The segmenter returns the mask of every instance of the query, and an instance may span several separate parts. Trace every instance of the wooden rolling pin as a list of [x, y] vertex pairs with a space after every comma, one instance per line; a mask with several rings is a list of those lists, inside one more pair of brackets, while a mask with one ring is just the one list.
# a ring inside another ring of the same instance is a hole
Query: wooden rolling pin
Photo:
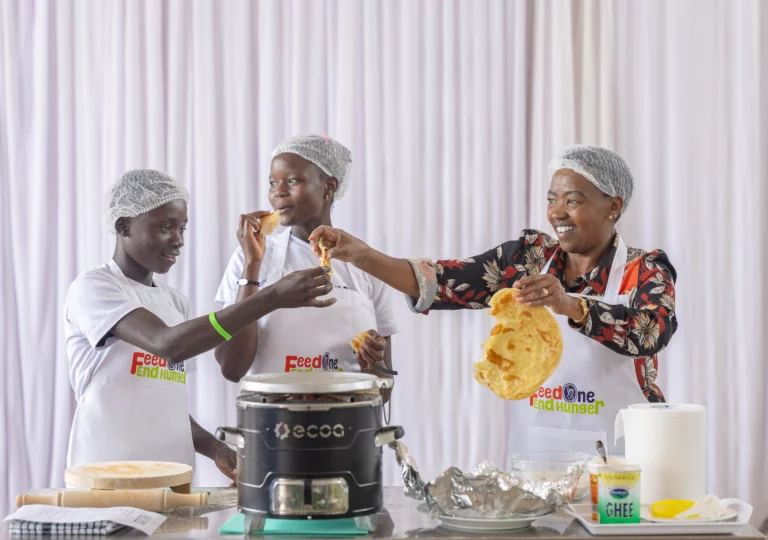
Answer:
[[208, 493], [181, 494], [163, 490], [67, 490], [37, 495], [24, 494], [17, 496], [16, 501], [17, 508], [24, 505], [39, 504], [64, 507], [82, 507], [95, 508], [118, 507], [124, 506], [159, 512], [186, 506], [205, 506], [208, 502]]

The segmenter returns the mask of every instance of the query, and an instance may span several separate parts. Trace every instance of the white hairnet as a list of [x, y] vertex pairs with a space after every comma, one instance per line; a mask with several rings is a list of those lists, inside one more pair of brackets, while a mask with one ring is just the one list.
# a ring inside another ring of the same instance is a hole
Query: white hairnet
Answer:
[[285, 153], [295, 154], [316, 165], [326, 174], [338, 180], [338, 188], [334, 195], [334, 201], [341, 200], [348, 188], [348, 182], [347, 175], [349, 166], [352, 161], [350, 150], [340, 143], [326, 135], [298, 135], [280, 142], [272, 153], [273, 157]]
[[115, 222], [121, 217], [135, 217], [146, 213], [174, 200], [189, 201], [189, 194], [187, 188], [167, 174], [155, 170], [145, 169], [129, 170], [114, 184], [110, 191], [108, 209], [111, 230], [114, 230]]
[[565, 148], [556, 156], [552, 159], [548, 166], [550, 177], [558, 170], [569, 169], [583, 176], [603, 193], [611, 197], [622, 196], [624, 203], [620, 215], [624, 213], [632, 197], [634, 181], [631, 173], [625, 161], [616, 153], [604, 148], [584, 145], [574, 145]]

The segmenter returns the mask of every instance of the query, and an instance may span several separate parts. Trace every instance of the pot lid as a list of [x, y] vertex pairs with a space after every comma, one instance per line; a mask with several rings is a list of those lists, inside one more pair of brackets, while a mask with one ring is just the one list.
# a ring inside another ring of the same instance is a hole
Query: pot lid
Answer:
[[324, 371], [323, 372], [269, 373], [247, 376], [240, 380], [240, 393], [281, 394], [315, 394], [348, 393], [376, 389], [389, 388], [393, 386], [393, 379], [380, 378], [372, 374]]

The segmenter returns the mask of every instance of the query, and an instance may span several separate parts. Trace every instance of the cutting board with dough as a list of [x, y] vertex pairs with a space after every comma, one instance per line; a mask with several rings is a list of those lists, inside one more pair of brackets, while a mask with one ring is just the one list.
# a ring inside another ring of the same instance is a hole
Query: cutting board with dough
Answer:
[[65, 469], [65, 480], [66, 484], [83, 488], [100, 489], [105, 490], [134, 489], [171, 488], [175, 491], [188, 494], [193, 476], [193, 470], [191, 466], [179, 463], [146, 461], [127, 461], [125, 462], [110, 462], [92, 463]]
[[[66, 507], [104, 507], [127, 506], [158, 512], [186, 506], [204, 506], [208, 504], [208, 493], [191, 494], [192, 467], [184, 464], [168, 462], [130, 461], [128, 462], [114, 462], [92, 463], [66, 469], [65, 474], [65, 482], [70, 486], [89, 489], [45, 490], [44, 493], [30, 492], [20, 495], [16, 499], [17, 507], [32, 504], [42, 504]], [[171, 488], [172, 492], [161, 488]]]

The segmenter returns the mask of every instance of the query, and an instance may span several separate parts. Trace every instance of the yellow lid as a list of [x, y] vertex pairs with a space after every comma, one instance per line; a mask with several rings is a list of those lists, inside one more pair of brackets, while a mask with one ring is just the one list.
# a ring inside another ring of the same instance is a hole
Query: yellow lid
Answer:
[[683, 512], [690, 509], [696, 504], [694, 501], [684, 500], [663, 500], [655, 502], [651, 506], [651, 512], [652, 516], [659, 518], [671, 519]]

